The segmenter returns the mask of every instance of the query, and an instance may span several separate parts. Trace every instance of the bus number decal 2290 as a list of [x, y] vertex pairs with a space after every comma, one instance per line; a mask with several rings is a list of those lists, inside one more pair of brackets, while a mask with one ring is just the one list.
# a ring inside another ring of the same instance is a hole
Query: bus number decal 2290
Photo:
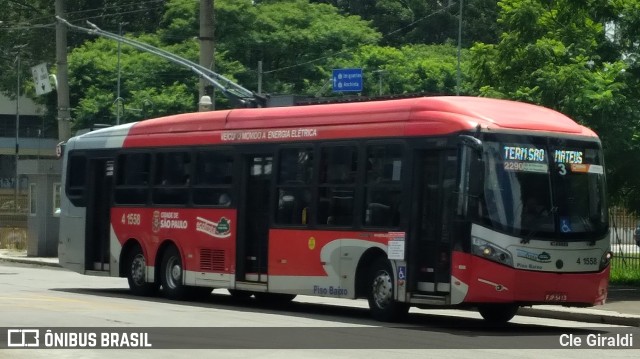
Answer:
[[122, 224], [133, 225], [140, 225], [141, 221], [141, 215], [136, 213], [130, 213], [128, 214], [123, 214], [122, 217], [122, 221], [121, 219]]

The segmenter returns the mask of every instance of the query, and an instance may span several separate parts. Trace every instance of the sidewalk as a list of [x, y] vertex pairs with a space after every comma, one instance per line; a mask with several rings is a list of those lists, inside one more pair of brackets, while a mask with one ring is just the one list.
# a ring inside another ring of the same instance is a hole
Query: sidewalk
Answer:
[[[587, 308], [567, 308], [560, 306], [537, 306], [521, 308], [518, 313], [518, 315], [576, 321], [598, 324], [607, 324], [640, 327], [640, 287], [632, 287], [610, 286], [606, 305]], [[14, 250], [0, 249], [0, 261], [6, 261], [56, 267], [60, 267], [58, 258], [28, 257], [25, 251], [18, 251]]]

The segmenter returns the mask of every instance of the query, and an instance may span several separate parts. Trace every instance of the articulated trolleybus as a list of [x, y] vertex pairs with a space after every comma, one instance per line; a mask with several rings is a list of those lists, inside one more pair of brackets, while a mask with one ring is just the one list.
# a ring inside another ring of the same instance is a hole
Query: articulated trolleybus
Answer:
[[65, 149], [59, 256], [62, 266], [83, 274], [126, 277], [133, 294], [153, 295], [160, 291], [167, 297], [177, 299], [209, 295], [214, 287], [228, 289], [232, 296], [284, 303], [299, 295], [368, 299], [373, 318], [385, 321], [398, 320], [411, 307], [475, 307], [487, 321], [506, 322], [523, 306], [546, 304], [587, 307], [604, 303], [607, 295], [610, 253], [602, 143], [593, 132], [555, 111], [524, 103], [474, 97], [427, 97], [396, 100], [277, 108], [241, 109], [175, 115], [102, 129], [69, 139]]

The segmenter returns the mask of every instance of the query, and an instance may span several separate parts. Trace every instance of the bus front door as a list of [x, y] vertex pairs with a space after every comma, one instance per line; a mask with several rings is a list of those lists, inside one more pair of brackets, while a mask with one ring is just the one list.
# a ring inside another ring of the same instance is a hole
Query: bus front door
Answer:
[[451, 213], [451, 197], [454, 189], [456, 172], [455, 159], [455, 153], [443, 150], [423, 150], [416, 152], [414, 174], [415, 181], [414, 192], [414, 198], [419, 198], [414, 203], [414, 225], [412, 231], [413, 238], [411, 251], [410, 270], [414, 279], [409, 285], [410, 291], [445, 295], [450, 292], [451, 238], [450, 223]]
[[265, 283], [267, 279], [267, 261], [269, 226], [269, 211], [273, 158], [272, 154], [266, 155], [262, 154], [258, 155], [253, 154], [245, 157], [243, 163], [243, 187], [241, 191], [243, 200], [240, 210], [239, 223], [243, 223], [238, 245], [238, 280], [242, 281], [261, 282]]

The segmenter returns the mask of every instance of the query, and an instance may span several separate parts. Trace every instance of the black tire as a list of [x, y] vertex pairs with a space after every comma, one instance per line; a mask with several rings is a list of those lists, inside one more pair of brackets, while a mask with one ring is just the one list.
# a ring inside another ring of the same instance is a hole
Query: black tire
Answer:
[[134, 295], [141, 296], [153, 296], [157, 294], [159, 287], [159, 283], [155, 282], [147, 282], [146, 269], [146, 260], [141, 248], [137, 245], [130, 249], [126, 257], [125, 265], [128, 283], [131, 291]]
[[282, 306], [287, 304], [291, 302], [297, 296], [294, 294], [270, 293], [260, 292], [255, 292], [254, 296], [259, 303], [264, 305], [271, 306]]
[[512, 319], [516, 314], [520, 306], [513, 304], [482, 304], [478, 306], [478, 310], [481, 316], [488, 322], [496, 324], [501, 324], [506, 323]]
[[170, 299], [180, 300], [184, 300], [190, 297], [191, 288], [183, 284], [183, 272], [184, 274], [182, 259], [178, 250], [174, 246], [167, 248], [162, 257], [160, 274], [163, 292], [165, 296]]
[[373, 262], [368, 272], [367, 297], [372, 316], [375, 320], [386, 322], [393, 322], [402, 320], [407, 314], [410, 307], [407, 303], [398, 302], [394, 300], [394, 294], [395, 290], [394, 285], [394, 277], [390, 262], [387, 259], [381, 258]]

